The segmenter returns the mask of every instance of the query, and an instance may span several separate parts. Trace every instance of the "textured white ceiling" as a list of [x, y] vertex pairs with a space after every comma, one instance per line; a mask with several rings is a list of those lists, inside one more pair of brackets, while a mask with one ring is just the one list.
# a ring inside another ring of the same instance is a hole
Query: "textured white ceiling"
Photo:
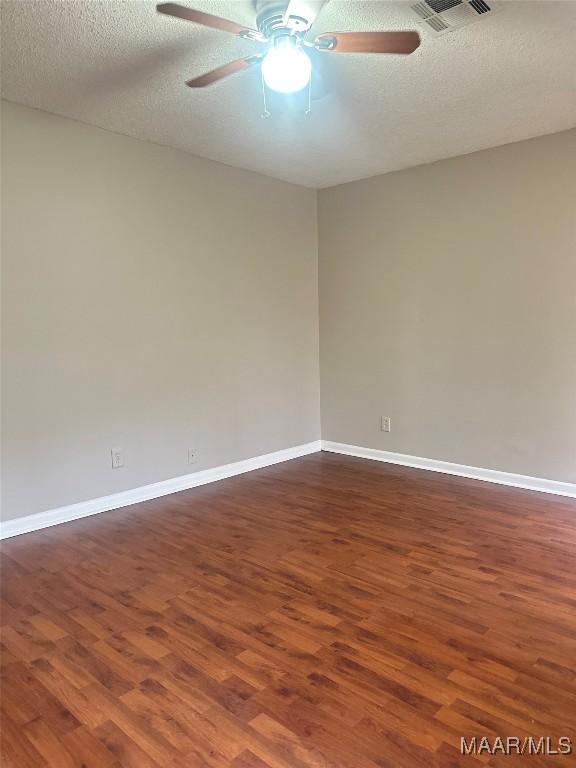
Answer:
[[[186, 88], [184, 80], [254, 50], [257, 44], [155, 13], [155, 3], [130, 0], [2, 0], [2, 97], [132, 136], [176, 147], [205, 157], [312, 187], [323, 187], [565, 129], [576, 125], [576, 2], [539, 1], [503, 2], [502, 12], [439, 38], [424, 32], [421, 48], [411, 57], [336, 55], [321, 58], [329, 93], [314, 102], [310, 117], [298, 109], [275, 110], [270, 120], [261, 119], [260, 78], [256, 67], [200, 92]], [[407, 3], [330, 0], [314, 24], [315, 32], [328, 31], [416, 28]], [[184, 4], [253, 25], [254, 13], [250, 0], [179, 0]]]

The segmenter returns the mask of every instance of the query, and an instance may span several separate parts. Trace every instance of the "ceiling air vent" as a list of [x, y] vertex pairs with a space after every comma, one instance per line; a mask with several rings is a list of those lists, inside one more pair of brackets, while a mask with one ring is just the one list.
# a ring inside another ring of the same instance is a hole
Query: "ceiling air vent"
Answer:
[[422, 19], [426, 19], [434, 15], [434, 12], [430, 8], [425, 2], [420, 2], [411, 6], [412, 10]]
[[479, 20], [484, 17], [492, 15], [499, 9], [499, 3], [485, 0], [422, 0], [410, 6], [422, 25], [430, 29], [437, 35], [457, 29]]
[[426, 4], [432, 8], [435, 13], [439, 14], [454, 7], [463, 3], [463, 0], [426, 0]]
[[483, 0], [470, 0], [469, 5], [479, 14], [481, 14], [492, 11], [491, 10], [490, 6]]
[[451, 28], [443, 21], [439, 15], [434, 15], [427, 19], [427, 24], [433, 29], [437, 32], [442, 32]]

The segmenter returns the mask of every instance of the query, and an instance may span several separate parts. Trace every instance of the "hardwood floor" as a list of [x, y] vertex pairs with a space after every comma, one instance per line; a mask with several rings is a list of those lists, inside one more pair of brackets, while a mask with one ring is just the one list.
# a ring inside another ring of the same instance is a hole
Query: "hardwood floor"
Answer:
[[300, 768], [440, 768], [487, 765], [504, 767], [574, 765], [575, 757], [460, 755], [460, 737], [570, 736], [576, 753], [576, 504], [573, 500], [324, 453], [306, 457], [211, 485], [5, 541], [2, 546], [2, 669], [3, 751], [5, 768], [199, 768]]

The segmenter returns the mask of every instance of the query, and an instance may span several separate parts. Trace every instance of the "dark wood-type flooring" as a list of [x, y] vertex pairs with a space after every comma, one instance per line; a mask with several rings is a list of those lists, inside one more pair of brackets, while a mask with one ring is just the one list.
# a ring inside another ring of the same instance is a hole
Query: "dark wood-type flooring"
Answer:
[[576, 504], [573, 500], [325, 453], [314, 455], [185, 492], [5, 541], [2, 545], [2, 691], [4, 768], [267, 768], [440, 768], [487, 765], [506, 768], [574, 765], [576, 757], [460, 756], [460, 736], [571, 736], [576, 753]]

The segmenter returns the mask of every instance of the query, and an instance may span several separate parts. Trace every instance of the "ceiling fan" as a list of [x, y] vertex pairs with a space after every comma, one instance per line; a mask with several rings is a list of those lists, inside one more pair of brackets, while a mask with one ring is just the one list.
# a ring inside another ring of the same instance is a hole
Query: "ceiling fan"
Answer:
[[420, 35], [415, 31], [336, 32], [323, 33], [309, 39], [308, 33], [320, 10], [327, 0], [254, 0], [256, 12], [256, 29], [175, 3], [163, 3], [156, 6], [160, 13], [233, 34], [261, 45], [261, 50], [254, 55], [232, 61], [186, 82], [190, 88], [202, 88], [260, 63], [263, 83], [270, 89], [282, 93], [294, 93], [310, 86], [312, 71], [312, 62], [305, 49], [311, 49], [326, 54], [343, 53], [410, 54], [420, 46]]

